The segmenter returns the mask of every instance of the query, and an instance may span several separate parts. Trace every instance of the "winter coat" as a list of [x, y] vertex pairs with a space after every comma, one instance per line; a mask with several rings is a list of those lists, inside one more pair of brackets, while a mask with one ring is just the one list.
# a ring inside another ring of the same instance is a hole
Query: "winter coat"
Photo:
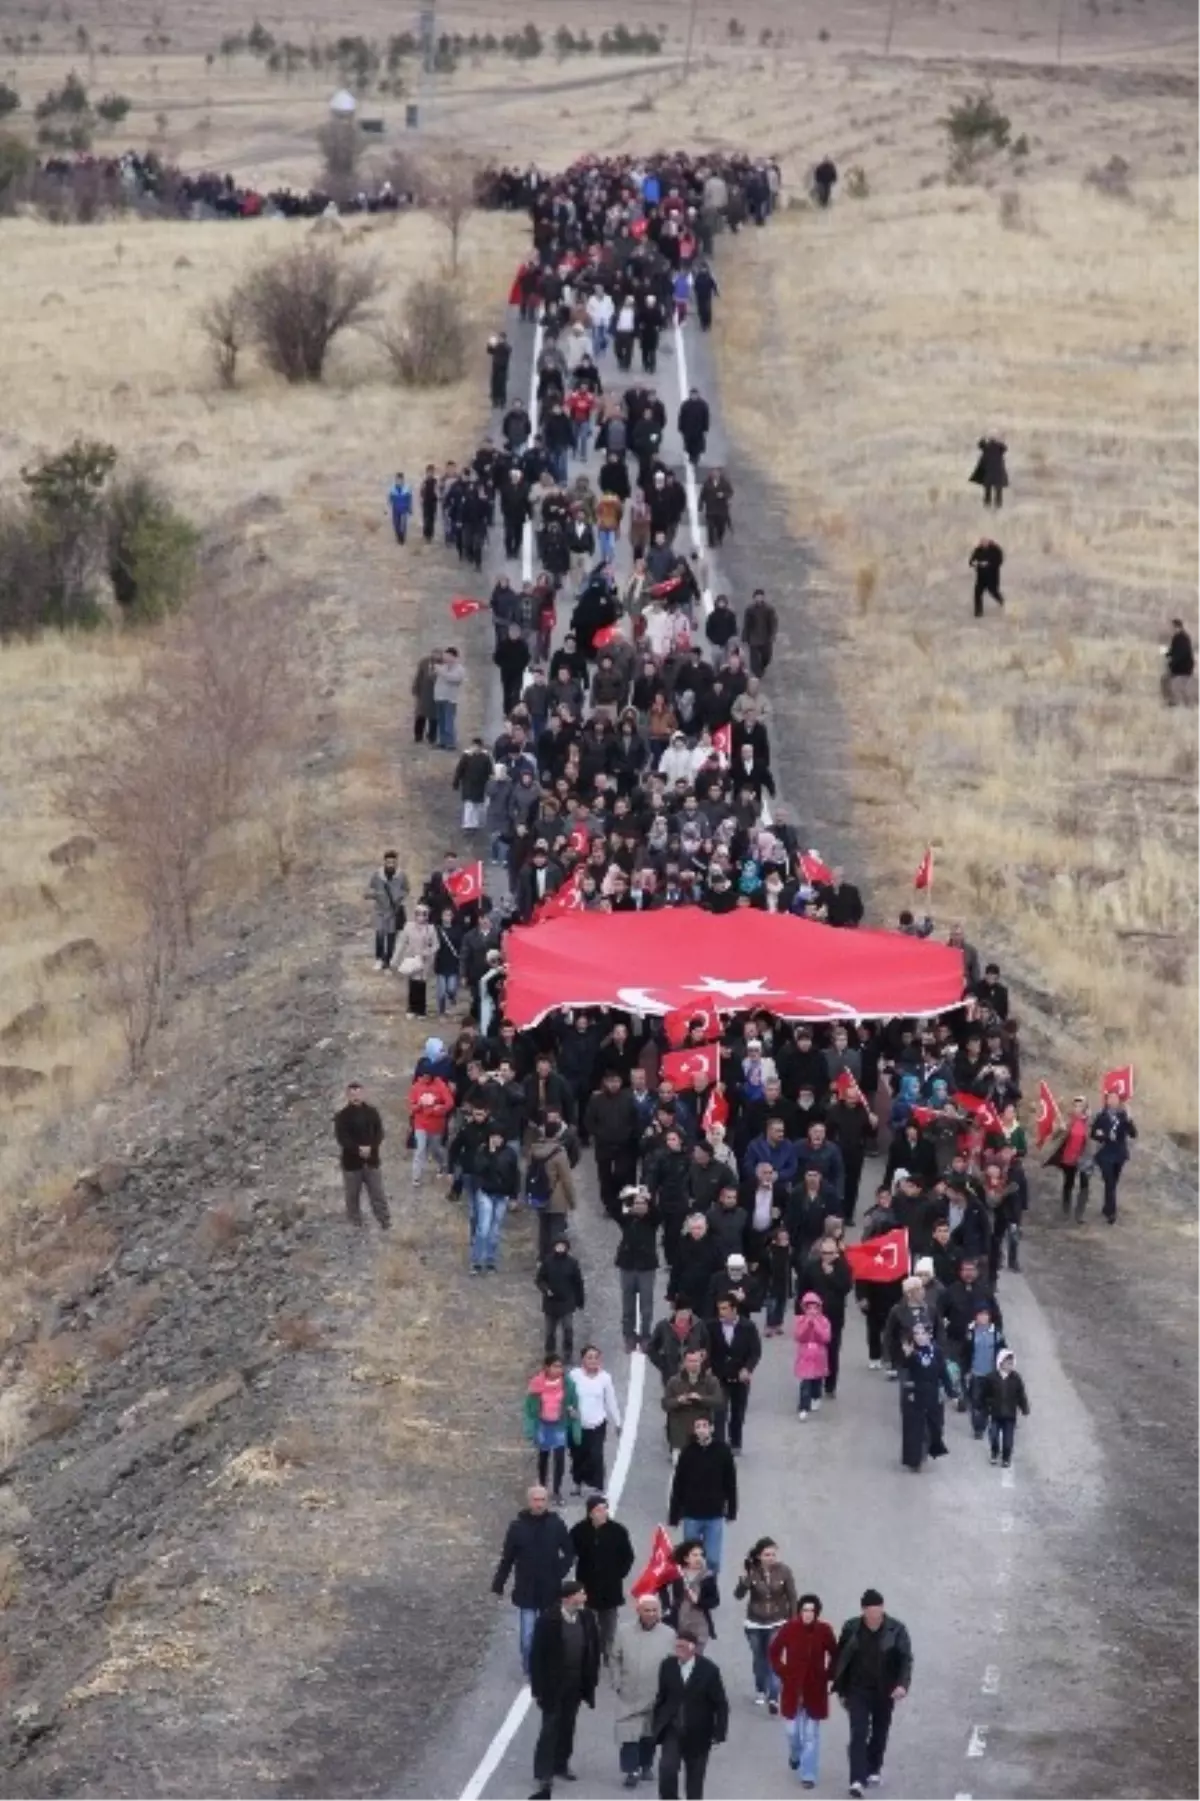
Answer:
[[655, 1323], [647, 1350], [648, 1360], [659, 1372], [665, 1386], [681, 1372], [684, 1351], [707, 1348], [707, 1331], [702, 1319], [694, 1318], [686, 1336], [681, 1339], [675, 1328], [671, 1318], [665, 1318]]
[[511, 1201], [516, 1199], [520, 1185], [520, 1170], [516, 1153], [506, 1145], [495, 1151], [485, 1148], [476, 1156], [474, 1174], [477, 1187], [486, 1195], [499, 1196]]
[[675, 1468], [670, 1492], [669, 1523], [677, 1527], [684, 1518], [697, 1519], [723, 1518], [732, 1523], [737, 1518], [738, 1496], [736, 1465], [730, 1447], [713, 1439], [705, 1446], [694, 1439], [682, 1447]]
[[[535, 1626], [530, 1652], [529, 1680], [534, 1699], [542, 1711], [550, 1711], [557, 1705], [562, 1694], [564, 1671], [563, 1644], [564, 1627], [562, 1606], [560, 1601], [541, 1612]], [[583, 1654], [579, 1678], [579, 1693], [587, 1706], [594, 1706], [601, 1662], [598, 1622], [592, 1609], [586, 1606], [579, 1610], [578, 1623], [573, 1629], [582, 1633]]]
[[449, 1086], [439, 1078], [421, 1078], [414, 1081], [410, 1088], [408, 1102], [410, 1116], [413, 1127], [439, 1137], [444, 1135], [449, 1117], [455, 1107], [455, 1097]]
[[[794, 1362], [794, 1375], [801, 1380], [822, 1380], [829, 1375], [829, 1359], [828, 1348], [832, 1338], [832, 1326], [824, 1314], [812, 1315], [801, 1312], [794, 1320], [793, 1335], [797, 1347]], [[801, 1305], [810, 1298], [807, 1294], [802, 1299]]]
[[[668, 1442], [671, 1450], [682, 1452], [694, 1443], [692, 1425], [697, 1418], [707, 1417], [714, 1425], [725, 1404], [724, 1393], [717, 1378], [708, 1370], [702, 1370], [696, 1381], [691, 1382], [685, 1370], [681, 1369], [664, 1385], [662, 1403], [666, 1416]], [[694, 1394], [700, 1397], [698, 1402], [684, 1402], [681, 1397]]]
[[627, 1529], [619, 1522], [611, 1518], [598, 1527], [586, 1516], [569, 1531], [576, 1556], [575, 1574], [584, 1585], [588, 1605], [597, 1610], [616, 1609], [624, 1604], [624, 1581], [635, 1561], [634, 1549]]
[[375, 905], [376, 927], [383, 932], [391, 932], [397, 930], [398, 916], [403, 912], [408, 893], [408, 881], [406, 875], [398, 869], [388, 877], [382, 868], [372, 873], [366, 892], [366, 898], [372, 899]]
[[781, 1681], [779, 1701], [781, 1717], [791, 1721], [801, 1709], [813, 1720], [827, 1719], [829, 1685], [837, 1653], [837, 1640], [831, 1626], [819, 1618], [809, 1625], [795, 1616], [785, 1624], [771, 1641], [768, 1654], [772, 1668]]
[[1129, 1140], [1138, 1138], [1137, 1130], [1131, 1117], [1123, 1107], [1111, 1115], [1105, 1107], [1093, 1117], [1089, 1137], [1098, 1147], [1094, 1155], [1096, 1164], [1102, 1166], [1122, 1166], [1129, 1158]]
[[1018, 1412], [1027, 1416], [1030, 1410], [1026, 1390], [1020, 1373], [1011, 1368], [1006, 1374], [998, 1370], [986, 1377], [983, 1385], [981, 1399], [989, 1417], [995, 1420], [1015, 1420]]
[[619, 1744], [650, 1736], [650, 1721], [656, 1696], [661, 1662], [674, 1651], [675, 1633], [662, 1619], [652, 1628], [645, 1627], [634, 1617], [620, 1621], [611, 1653], [610, 1669], [618, 1704], [614, 1734]]
[[733, 1600], [747, 1599], [746, 1621], [749, 1626], [775, 1626], [790, 1619], [795, 1611], [797, 1597], [793, 1573], [788, 1565], [780, 1561], [768, 1566], [748, 1562], [734, 1589]]
[[984, 438], [978, 441], [979, 457], [969, 479], [974, 484], [995, 488], [1006, 488], [1009, 482], [1005, 460], [1008, 446], [1001, 441], [991, 438]]
[[435, 927], [430, 923], [413, 920], [408, 922], [399, 936], [395, 953], [395, 963], [398, 968], [408, 959], [420, 960], [421, 970], [416, 978], [428, 981], [433, 972], [433, 966], [437, 948], [437, 935]]
[[[351, 1172], [380, 1166], [380, 1148], [385, 1134], [380, 1114], [373, 1105], [363, 1102], [356, 1105], [347, 1104], [334, 1115], [335, 1136], [339, 1147], [341, 1166], [344, 1171]], [[364, 1159], [360, 1152], [365, 1148], [368, 1153]]]
[[751, 1320], [740, 1317], [735, 1323], [730, 1341], [726, 1342], [723, 1326], [719, 1320], [712, 1321], [708, 1327], [709, 1369], [725, 1387], [737, 1382], [743, 1369], [753, 1372], [761, 1359], [762, 1345], [758, 1330]]
[[[911, 1643], [907, 1629], [901, 1621], [885, 1614], [880, 1630], [882, 1637], [882, 1693], [889, 1694], [897, 1686], [910, 1690], [913, 1670], [913, 1657]], [[831, 1692], [844, 1696], [851, 1687], [850, 1677], [859, 1648], [860, 1635], [866, 1630], [861, 1615], [855, 1615], [844, 1623], [839, 1639], [831, 1682]]]
[[[562, 1407], [559, 1421], [566, 1429], [568, 1442], [577, 1446], [581, 1441], [581, 1430], [579, 1420], [579, 1400], [577, 1387], [570, 1373], [564, 1373]], [[536, 1441], [538, 1425], [542, 1418], [543, 1373], [539, 1372], [530, 1381], [523, 1401], [523, 1421], [524, 1435], [531, 1443]]]
[[513, 1574], [512, 1605], [525, 1610], [546, 1608], [560, 1601], [562, 1580], [572, 1569], [575, 1554], [566, 1525], [559, 1514], [548, 1510], [539, 1516], [524, 1508], [508, 1526], [500, 1559], [492, 1581], [492, 1593], [502, 1594], [509, 1578]]
[[542, 1312], [548, 1318], [561, 1318], [584, 1307], [585, 1295], [583, 1275], [577, 1259], [568, 1252], [551, 1251], [539, 1264], [535, 1276], [535, 1282], [542, 1296]]
[[486, 750], [474, 750], [462, 753], [456, 767], [452, 783], [453, 789], [460, 790], [463, 801], [481, 805], [486, 798], [492, 773], [492, 758]]

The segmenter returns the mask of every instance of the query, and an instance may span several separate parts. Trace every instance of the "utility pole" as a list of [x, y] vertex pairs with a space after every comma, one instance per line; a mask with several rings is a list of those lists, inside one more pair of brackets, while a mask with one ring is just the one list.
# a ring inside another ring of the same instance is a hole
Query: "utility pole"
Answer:
[[421, 8], [418, 19], [419, 54], [420, 58], [416, 106], [409, 109], [409, 124], [421, 130], [428, 124], [435, 73], [437, 36], [436, 19], [436, 0], [430, 0]]
[[883, 49], [885, 55], [890, 54], [897, 18], [899, 0], [890, 0], [890, 3]]
[[1057, 20], [1056, 53], [1056, 60], [1060, 65], [1062, 61], [1067, 0], [1059, 0]]
[[686, 82], [690, 72], [697, 15], [698, 0], [689, 0], [689, 14], [686, 38], [683, 77]]

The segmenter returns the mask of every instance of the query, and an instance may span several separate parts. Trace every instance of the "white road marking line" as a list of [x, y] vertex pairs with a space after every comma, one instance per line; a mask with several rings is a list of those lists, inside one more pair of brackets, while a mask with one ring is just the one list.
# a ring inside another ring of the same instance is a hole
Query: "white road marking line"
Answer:
[[996, 1610], [993, 1615], [993, 1629], [998, 1634], [1003, 1634], [1007, 1628], [1007, 1613], [1003, 1610]]
[[981, 1758], [986, 1754], [987, 1744], [987, 1728], [975, 1724], [972, 1728], [966, 1752], [967, 1758]]
[[[644, 1395], [647, 1359], [640, 1350], [631, 1356], [622, 1427], [615, 1460], [606, 1491], [612, 1508], [615, 1513], [628, 1478], [635, 1449]], [[532, 1701], [531, 1689], [526, 1684], [519, 1691], [481, 1759], [461, 1793], [460, 1801], [479, 1801], [528, 1714]]]
[[1000, 1528], [1002, 1533], [1012, 1533], [1015, 1523], [1014, 1516], [1010, 1513], [1006, 1513], [1000, 1516]]
[[972, 1793], [968, 1791], [957, 1791], [953, 1801], [973, 1801]]
[[996, 1665], [988, 1665], [985, 1670], [981, 1685], [981, 1692], [986, 1695], [994, 1695], [999, 1692], [1001, 1677], [1000, 1667]]
[[1002, 1471], [1001, 1476], [1001, 1485], [1006, 1488], [1011, 1488], [1015, 1487], [1015, 1474], [1011, 1467]]

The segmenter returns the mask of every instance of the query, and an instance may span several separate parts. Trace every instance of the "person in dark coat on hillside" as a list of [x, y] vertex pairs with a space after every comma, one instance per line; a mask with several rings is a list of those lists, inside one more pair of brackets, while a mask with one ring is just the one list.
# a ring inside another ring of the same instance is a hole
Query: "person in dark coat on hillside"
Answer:
[[686, 1796], [690, 1799], [703, 1797], [706, 1769], [713, 1746], [726, 1741], [730, 1714], [719, 1667], [700, 1652], [693, 1633], [679, 1632], [674, 1655], [663, 1660], [652, 1720], [652, 1734], [660, 1746], [658, 1794], [667, 1801], [677, 1801], [680, 1769], [684, 1770]]
[[813, 169], [813, 190], [819, 206], [825, 208], [829, 207], [833, 188], [838, 179], [838, 172], [835, 164], [830, 157], [826, 156]]
[[1003, 551], [995, 541], [985, 536], [981, 538], [969, 559], [969, 567], [975, 572], [974, 596], [974, 617], [982, 618], [984, 595], [990, 595], [999, 605], [1004, 606], [1004, 598], [999, 588], [1000, 574], [1004, 559]]
[[578, 1260], [572, 1255], [567, 1232], [559, 1230], [548, 1254], [538, 1264], [535, 1281], [542, 1297], [542, 1309], [545, 1322], [545, 1351], [548, 1356], [559, 1349], [558, 1340], [561, 1333], [561, 1354], [568, 1363], [574, 1355], [574, 1314], [585, 1307], [584, 1279]]
[[978, 441], [979, 456], [970, 478], [971, 482], [982, 487], [984, 506], [993, 505], [997, 508], [1002, 507], [1004, 490], [1009, 482], [1006, 464], [1007, 445], [990, 432]]
[[579, 1705], [594, 1707], [601, 1662], [599, 1627], [593, 1611], [585, 1603], [584, 1583], [576, 1577], [563, 1580], [559, 1601], [539, 1614], [532, 1639], [529, 1673], [530, 1689], [543, 1718], [534, 1754], [535, 1801], [551, 1801], [554, 1779], [576, 1780], [570, 1766]]
[[693, 276], [693, 291], [696, 302], [698, 320], [702, 332], [710, 331], [712, 323], [712, 302], [714, 297], [719, 297], [719, 288], [708, 262], [701, 262], [696, 266]]
[[677, 418], [677, 428], [683, 443], [688, 460], [694, 464], [699, 463], [706, 447], [708, 433], [710, 429], [710, 408], [698, 390], [693, 387], [690, 391], [688, 397], [680, 406]]
[[635, 1553], [627, 1528], [611, 1517], [607, 1498], [594, 1493], [587, 1499], [585, 1517], [571, 1529], [570, 1536], [576, 1554], [575, 1573], [583, 1583], [588, 1606], [595, 1612], [598, 1621], [601, 1653], [607, 1663], [615, 1633], [619, 1610], [624, 1605], [624, 1582], [635, 1562]]
[[511, 1574], [513, 1578], [512, 1605], [518, 1609], [521, 1658], [524, 1671], [529, 1674], [530, 1652], [537, 1615], [560, 1598], [562, 1582], [572, 1567], [575, 1553], [564, 1520], [550, 1509], [547, 1488], [536, 1484], [527, 1490], [527, 1507], [521, 1510], [507, 1529], [501, 1556], [492, 1581], [492, 1593], [501, 1597]]
[[1104, 1106], [1093, 1118], [1089, 1137], [1098, 1147], [1094, 1155], [1094, 1162], [1103, 1184], [1104, 1196], [1102, 1212], [1106, 1223], [1113, 1225], [1117, 1217], [1117, 1189], [1123, 1169], [1130, 1156], [1129, 1142], [1138, 1136], [1136, 1125], [1123, 1104], [1119, 1093], [1114, 1090], [1106, 1093]]
[[905, 1699], [912, 1685], [913, 1653], [909, 1634], [903, 1622], [886, 1613], [882, 1593], [870, 1587], [861, 1594], [860, 1614], [846, 1621], [839, 1636], [831, 1686], [849, 1715], [849, 1793], [862, 1798], [866, 1787], [880, 1781], [895, 1702]]
[[365, 1186], [373, 1213], [382, 1229], [390, 1227], [390, 1214], [380, 1169], [380, 1149], [385, 1135], [380, 1112], [367, 1101], [361, 1084], [353, 1082], [347, 1086], [345, 1104], [334, 1116], [335, 1137], [339, 1149], [347, 1216], [353, 1226], [362, 1226], [361, 1193]]

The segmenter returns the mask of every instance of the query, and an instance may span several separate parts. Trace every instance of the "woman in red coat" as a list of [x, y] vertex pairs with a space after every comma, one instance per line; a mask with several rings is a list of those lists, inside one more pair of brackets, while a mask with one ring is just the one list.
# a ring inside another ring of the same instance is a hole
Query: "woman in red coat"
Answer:
[[790, 1770], [798, 1771], [804, 1789], [814, 1789], [819, 1775], [820, 1724], [828, 1715], [828, 1693], [838, 1644], [831, 1625], [821, 1619], [822, 1603], [817, 1595], [810, 1593], [800, 1596], [794, 1617], [778, 1630], [769, 1647], [770, 1664], [781, 1683], [779, 1706], [787, 1734]]

